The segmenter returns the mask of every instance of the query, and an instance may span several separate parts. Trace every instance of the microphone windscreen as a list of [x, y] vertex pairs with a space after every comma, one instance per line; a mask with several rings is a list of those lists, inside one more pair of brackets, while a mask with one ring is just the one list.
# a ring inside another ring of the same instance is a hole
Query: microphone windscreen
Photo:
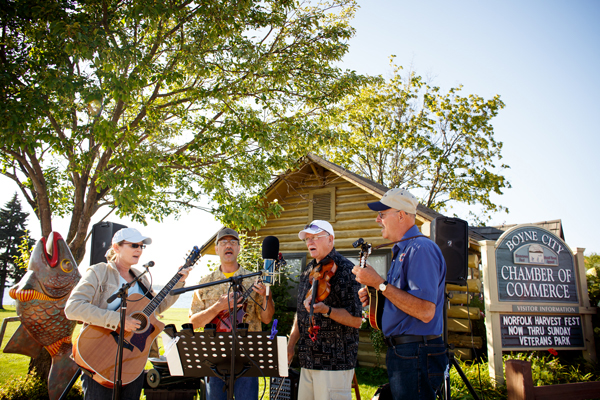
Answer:
[[278, 259], [279, 249], [279, 241], [277, 237], [273, 236], [268, 236], [263, 239], [262, 248], [262, 259], [271, 259], [275, 260]]

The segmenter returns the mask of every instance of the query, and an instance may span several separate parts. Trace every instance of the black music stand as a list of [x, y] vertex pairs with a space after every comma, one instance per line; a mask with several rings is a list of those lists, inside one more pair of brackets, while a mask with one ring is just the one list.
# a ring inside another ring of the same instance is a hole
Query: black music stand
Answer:
[[[188, 377], [216, 376], [224, 380], [228, 393], [228, 399], [233, 399], [233, 394], [229, 382], [242, 376], [255, 377], [288, 377], [287, 350], [287, 338], [282, 336], [270, 339], [271, 332], [249, 332], [245, 329], [237, 328], [237, 349], [233, 349], [234, 337], [233, 332], [217, 332], [213, 329], [207, 329], [203, 332], [195, 332], [191, 329], [184, 329], [177, 333], [177, 358], [170, 353], [167, 357], [171, 376], [182, 375]], [[230, 371], [233, 364], [234, 371]], [[231, 358], [234, 353], [233, 363]]]

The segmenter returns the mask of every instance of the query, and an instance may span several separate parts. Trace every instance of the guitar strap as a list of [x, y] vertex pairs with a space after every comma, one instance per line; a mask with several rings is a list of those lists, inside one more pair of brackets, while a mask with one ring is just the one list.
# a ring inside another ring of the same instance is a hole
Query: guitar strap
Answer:
[[[154, 298], [154, 296], [148, 288], [142, 283], [141, 279], [137, 281], [137, 282], [144, 293], [145, 296], [151, 300], [155, 299]], [[131, 276], [135, 278], [137, 277], [134, 272], [130, 269], [129, 272]]]
[[429, 239], [430, 238], [426, 236], [421, 234], [422, 235], [417, 235], [407, 238], [399, 240], [400, 241], [391, 242], [379, 245], [373, 248], [375, 250], [379, 249], [380, 248], [385, 247], [396, 244], [397, 243], [405, 241], [419, 237], [424, 237]]

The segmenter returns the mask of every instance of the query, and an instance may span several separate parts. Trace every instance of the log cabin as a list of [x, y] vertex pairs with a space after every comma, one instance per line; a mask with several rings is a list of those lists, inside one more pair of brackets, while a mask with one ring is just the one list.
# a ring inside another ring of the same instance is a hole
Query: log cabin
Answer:
[[[310, 261], [306, 246], [298, 237], [298, 233], [307, 224], [316, 219], [330, 221], [335, 231], [335, 249], [357, 263], [359, 251], [351, 245], [360, 237], [374, 245], [384, 243], [381, 233], [381, 229], [375, 221], [376, 214], [367, 207], [366, 203], [378, 201], [389, 188], [351, 172], [314, 154], [308, 154], [303, 159], [300, 168], [280, 175], [272, 182], [267, 191], [266, 201], [276, 201], [284, 208], [279, 217], [271, 216], [260, 230], [245, 232], [252, 236], [276, 236], [280, 243], [280, 249], [288, 264], [293, 266], [292, 273], [298, 275]], [[485, 344], [481, 333], [473, 335], [474, 322], [484, 317], [479, 308], [466, 306], [473, 297], [481, 295], [480, 248], [478, 242], [482, 240], [496, 240], [509, 225], [497, 227], [468, 227], [468, 278], [465, 285], [446, 284], [450, 296], [448, 314], [448, 333], [449, 343], [454, 345], [455, 354], [462, 359], [472, 359]], [[360, 366], [385, 366], [385, 352], [378, 360], [367, 332], [362, 332], [358, 358]], [[431, 222], [444, 215], [419, 204], [415, 222], [423, 234], [430, 236]], [[386, 276], [391, 263], [391, 247], [374, 251], [369, 258], [369, 262], [382, 276]], [[539, 223], [563, 238], [560, 220]], [[214, 245], [217, 232], [203, 246], [203, 254], [215, 254]], [[294, 289], [289, 307], [294, 310], [297, 292]]]

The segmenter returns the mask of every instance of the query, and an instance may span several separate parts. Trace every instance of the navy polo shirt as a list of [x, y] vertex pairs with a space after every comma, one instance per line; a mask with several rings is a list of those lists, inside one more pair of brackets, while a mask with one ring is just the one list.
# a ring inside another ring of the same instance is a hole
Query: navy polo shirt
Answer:
[[[391, 266], [387, 276], [388, 283], [393, 285], [420, 299], [434, 303], [436, 307], [435, 316], [429, 323], [425, 323], [407, 314], [399, 309], [386, 298], [383, 314], [382, 323], [383, 332], [386, 337], [398, 335], [438, 335], [442, 333], [443, 327], [443, 315], [446, 269], [446, 264], [440, 249], [433, 241], [426, 237], [422, 236], [397, 243], [393, 246], [393, 257]], [[403, 239], [422, 234], [415, 225], [404, 234]]]

